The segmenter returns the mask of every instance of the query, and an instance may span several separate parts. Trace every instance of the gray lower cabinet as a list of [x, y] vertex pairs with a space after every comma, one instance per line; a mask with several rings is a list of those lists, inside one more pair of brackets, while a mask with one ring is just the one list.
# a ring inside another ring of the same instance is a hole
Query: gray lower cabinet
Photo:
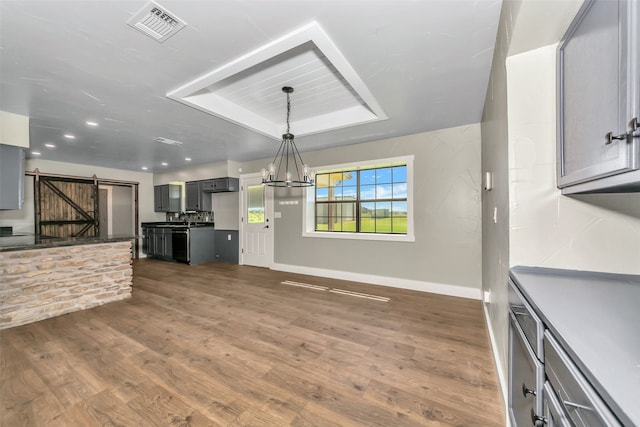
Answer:
[[640, 299], [640, 276], [593, 272], [517, 266], [510, 269], [509, 304], [510, 334], [509, 349], [509, 416], [513, 427], [530, 426], [543, 427], [607, 427], [640, 426], [638, 359], [640, 352], [639, 328], [640, 318], [637, 303]]
[[239, 260], [239, 234], [238, 230], [215, 230], [215, 260], [229, 263], [238, 264]]
[[156, 257], [166, 259], [172, 259], [173, 254], [172, 247], [172, 232], [171, 228], [147, 227], [149, 228], [143, 228], [143, 252], [150, 257]]
[[181, 186], [174, 184], [167, 184], [163, 185], [154, 186], [154, 212], [179, 212], [181, 209]]
[[558, 186], [565, 194], [585, 192], [613, 192], [640, 191], [640, 130], [638, 126], [640, 103], [640, 70], [638, 63], [640, 56], [640, 38], [638, 30], [640, 23], [640, 2], [633, 0], [586, 0], [564, 37], [558, 53]]
[[215, 231], [213, 227], [199, 227], [190, 229], [189, 250], [190, 253], [189, 264], [199, 264], [214, 261], [216, 252], [215, 245]]
[[[556, 418], [570, 420], [572, 425], [583, 427], [589, 427], [622, 426], [593, 388], [585, 378], [558, 341], [548, 329], [544, 335], [545, 357], [545, 372], [547, 379], [547, 392], [553, 396], [557, 396], [561, 406], [557, 411]], [[562, 411], [562, 407], [566, 408], [566, 411]]]
[[18, 210], [22, 208], [24, 196], [25, 153], [22, 147], [0, 144], [0, 210]]

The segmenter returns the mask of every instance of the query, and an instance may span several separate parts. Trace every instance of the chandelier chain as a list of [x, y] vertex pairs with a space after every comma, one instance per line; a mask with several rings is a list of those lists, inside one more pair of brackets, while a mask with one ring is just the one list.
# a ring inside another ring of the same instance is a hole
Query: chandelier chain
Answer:
[[290, 95], [289, 93], [286, 94], [287, 98], [287, 112], [286, 121], [287, 129], [286, 133], [289, 134], [290, 134], [290, 112], [291, 108]]

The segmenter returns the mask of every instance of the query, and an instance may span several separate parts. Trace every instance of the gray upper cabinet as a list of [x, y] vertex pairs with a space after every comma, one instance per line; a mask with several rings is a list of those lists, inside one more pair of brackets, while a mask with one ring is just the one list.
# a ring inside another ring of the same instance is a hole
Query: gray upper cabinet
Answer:
[[206, 192], [213, 192], [215, 189], [214, 179], [210, 179], [208, 180], [202, 181], [202, 190]]
[[205, 192], [215, 193], [222, 192], [237, 192], [239, 187], [239, 179], [231, 177], [224, 177], [222, 178], [216, 178], [202, 181], [202, 190]]
[[154, 186], [154, 212], [179, 212], [181, 207], [181, 186], [173, 184], [166, 184], [164, 185]]
[[196, 211], [200, 210], [200, 205], [201, 201], [199, 196], [200, 190], [200, 186], [198, 182], [186, 182], [185, 187], [185, 209], [188, 211]]
[[22, 208], [24, 196], [25, 155], [23, 148], [15, 146], [0, 144], [0, 210], [18, 210]]
[[635, 130], [633, 123], [637, 123], [640, 103], [640, 70], [638, 66], [640, 47], [638, 27], [640, 7], [636, 0], [586, 0], [564, 37], [559, 49], [558, 66], [558, 187], [564, 189], [562, 193], [640, 191], [640, 130]]
[[185, 183], [185, 193], [186, 197], [185, 204], [185, 209], [188, 211], [211, 211], [211, 194], [203, 192], [203, 186], [206, 181], [191, 181]]
[[239, 178], [226, 177], [224, 178], [217, 178], [213, 180], [214, 186], [214, 192], [237, 192], [239, 187]]

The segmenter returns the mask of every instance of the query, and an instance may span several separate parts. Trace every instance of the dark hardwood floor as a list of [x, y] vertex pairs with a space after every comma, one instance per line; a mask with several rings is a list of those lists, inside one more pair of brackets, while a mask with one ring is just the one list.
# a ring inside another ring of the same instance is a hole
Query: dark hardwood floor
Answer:
[[[192, 266], [140, 259], [134, 263], [134, 291], [130, 299], [0, 332], [0, 426], [7, 426], [317, 426], [358, 425], [367, 426], [504, 426], [504, 413], [480, 302], [438, 295], [278, 272], [223, 263]], [[388, 297], [389, 303], [280, 284], [284, 279]]]

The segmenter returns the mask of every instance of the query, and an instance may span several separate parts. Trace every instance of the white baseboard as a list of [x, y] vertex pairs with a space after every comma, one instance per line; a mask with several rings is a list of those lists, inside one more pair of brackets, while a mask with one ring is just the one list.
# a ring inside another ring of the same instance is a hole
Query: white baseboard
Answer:
[[302, 266], [274, 263], [270, 268], [274, 270], [316, 276], [344, 280], [360, 282], [364, 283], [433, 293], [470, 299], [481, 300], [481, 289], [460, 286], [421, 281], [357, 273]]
[[500, 358], [494, 333], [490, 323], [490, 319], [486, 303], [483, 303], [483, 308], [486, 326], [489, 333], [490, 341], [496, 370], [498, 375], [499, 383], [503, 400], [505, 415], [505, 427], [511, 427], [511, 424], [508, 411], [508, 389], [507, 380], [504, 375], [503, 364]]

